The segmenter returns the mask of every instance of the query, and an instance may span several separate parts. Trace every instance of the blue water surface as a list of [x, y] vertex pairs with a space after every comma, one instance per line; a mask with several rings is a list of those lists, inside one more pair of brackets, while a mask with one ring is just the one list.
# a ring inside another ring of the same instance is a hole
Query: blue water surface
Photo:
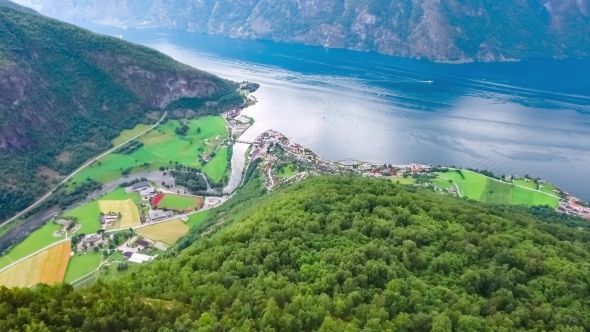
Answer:
[[537, 60], [497, 63], [444, 64], [356, 51], [248, 40], [162, 29], [122, 29], [104, 26], [82, 24], [91, 30], [155, 48], [182, 62], [232, 80], [258, 82], [262, 87], [254, 94], [260, 102], [246, 111], [257, 120], [254, 126], [243, 138], [253, 138], [266, 129], [276, 129], [331, 161], [349, 158], [365, 161], [404, 164], [412, 162], [452, 165], [490, 170], [502, 174], [538, 176], [583, 199], [590, 201], [590, 60]]

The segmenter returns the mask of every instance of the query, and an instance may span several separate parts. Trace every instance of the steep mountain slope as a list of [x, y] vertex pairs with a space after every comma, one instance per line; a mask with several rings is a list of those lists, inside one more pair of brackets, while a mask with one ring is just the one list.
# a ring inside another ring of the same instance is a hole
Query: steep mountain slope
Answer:
[[401, 0], [390, 1], [376, 0], [246, 0], [206, 0], [202, 1], [184, 0], [112, 0], [108, 1], [78, 0], [17, 0], [23, 4], [34, 6], [47, 15], [67, 20], [91, 21], [129, 27], [147, 26], [180, 29], [245, 38], [257, 38], [361, 50], [375, 51], [386, 54], [446, 61], [491, 61], [545, 57], [585, 57], [590, 55], [590, 5], [588, 0], [452, 0], [448, 1], [428, 0], [419, 1]]
[[[582, 331], [590, 329], [590, 262], [590, 234], [585, 223], [570, 227], [557, 223], [551, 210], [543, 217], [535, 217], [523, 208], [491, 206], [394, 184], [389, 181], [363, 178], [328, 177], [311, 179], [261, 198], [260, 179], [255, 176], [236, 196], [214, 212], [199, 230], [193, 230], [168, 257], [153, 262], [114, 284], [98, 284], [88, 290], [76, 292], [65, 286], [15, 290], [0, 289], [0, 330], [45, 326], [50, 330], [118, 331], [413, 331], [509, 331], [532, 330]], [[222, 228], [211, 235], [210, 225]]]
[[[32, 12], [28, 9], [20, 10], [15, 4], [2, 0], [0, 6], [0, 166], [0, 220], [25, 206], [46, 188], [40, 176], [55, 176], [55, 172], [65, 174], [85, 160], [111, 145], [110, 140], [122, 130], [130, 128], [141, 122], [155, 122], [164, 109], [173, 109], [181, 104], [190, 105], [202, 113], [219, 111], [220, 107], [242, 102], [235, 90], [235, 84], [207, 73], [179, 63], [159, 52], [110, 37], [97, 35], [69, 24], [63, 23]], [[206, 108], [205, 104], [218, 106]]]

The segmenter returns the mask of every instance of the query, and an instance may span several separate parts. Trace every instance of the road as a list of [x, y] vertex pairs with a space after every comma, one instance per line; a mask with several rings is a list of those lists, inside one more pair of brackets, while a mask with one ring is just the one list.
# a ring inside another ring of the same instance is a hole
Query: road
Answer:
[[439, 175], [440, 178], [448, 180], [452, 182], [456, 189], [459, 197], [463, 197], [461, 193], [458, 185], [451, 180], [447, 178], [443, 177]]
[[142, 135], [156, 127], [167, 116], [167, 112], [165, 112], [161, 119], [155, 124], [151, 127], [139, 134], [116, 146], [96, 157], [92, 159], [77, 169], [69, 175], [61, 182], [47, 193], [46, 195], [41, 198], [24, 210], [20, 212], [11, 218], [0, 224], [0, 228], [1, 227], [24, 214], [46, 199], [53, 194], [58, 187], [65, 183], [76, 174], [84, 168], [91, 164], [96, 160], [108, 154], [132, 140]]

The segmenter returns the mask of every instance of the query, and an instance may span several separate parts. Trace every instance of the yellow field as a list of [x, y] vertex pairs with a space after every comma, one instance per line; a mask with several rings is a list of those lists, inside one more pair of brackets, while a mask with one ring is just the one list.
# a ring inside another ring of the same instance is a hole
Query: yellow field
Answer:
[[178, 239], [185, 235], [189, 233], [189, 227], [185, 224], [179, 219], [172, 220], [150, 226], [140, 228], [136, 229], [137, 233], [154, 241], [160, 241], [170, 245], [174, 244]]
[[70, 241], [66, 241], [50, 248], [34, 256], [27, 259], [0, 273], [0, 285], [8, 287], [30, 287], [40, 283], [55, 284], [63, 281], [69, 260], [71, 249]]
[[110, 212], [121, 213], [120, 228], [129, 227], [136, 226], [141, 224], [139, 212], [137, 208], [131, 199], [126, 200], [99, 200], [100, 211], [106, 214]]

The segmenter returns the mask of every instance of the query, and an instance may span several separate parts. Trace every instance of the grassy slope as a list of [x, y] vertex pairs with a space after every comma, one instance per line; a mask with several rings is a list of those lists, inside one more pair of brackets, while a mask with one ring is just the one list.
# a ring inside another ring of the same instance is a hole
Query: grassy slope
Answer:
[[402, 177], [394, 177], [393, 179], [392, 177], [392, 182], [402, 184], [413, 184], [415, 181], [415, 179], [411, 177], [404, 178]]
[[51, 222], [49, 222], [42, 227], [34, 232], [23, 241], [8, 251], [8, 254], [1, 257], [0, 260], [0, 268], [8, 265], [11, 263], [47, 246], [64, 238], [62, 237], [58, 238], [52, 236], [53, 232], [58, 231], [62, 226]]
[[470, 198], [476, 200], [481, 200], [487, 184], [487, 178], [479, 174], [463, 171], [463, 178], [459, 173], [455, 172], [451, 172], [441, 173], [440, 177], [451, 179], [458, 186], [462, 196]]
[[[74, 181], [78, 183], [82, 182], [89, 178], [104, 183], [122, 177], [121, 171], [128, 168], [135, 167], [135, 171], [140, 172], [144, 170], [153, 170], [163, 166], [171, 167], [175, 162], [195, 168], [200, 168], [201, 166], [198, 160], [199, 148], [204, 146], [204, 139], [212, 140], [218, 136], [222, 138], [227, 137], [226, 124], [221, 116], [209, 116], [188, 121], [190, 129], [186, 136], [175, 135], [175, 130], [179, 125], [178, 120], [170, 120], [153, 130], [138, 138], [137, 140], [144, 143], [143, 147], [128, 155], [120, 154], [110, 154], [100, 159], [101, 165], [94, 163], [74, 176]], [[217, 155], [211, 162], [215, 165], [208, 167], [203, 170], [211, 177], [217, 177], [220, 170]], [[140, 166], [145, 163], [156, 164], [146, 169]], [[201, 128], [201, 132], [197, 134], [197, 128]], [[221, 149], [217, 154], [224, 154]], [[227, 160], [227, 150], [226, 155], [225, 160]]]
[[199, 225], [207, 218], [211, 211], [212, 210], [206, 210], [201, 212], [193, 214], [189, 216], [189, 220], [185, 223], [189, 228], [193, 228]]
[[151, 126], [144, 124], [138, 124], [138, 125], [133, 128], [134, 129], [129, 129], [123, 130], [119, 136], [112, 140], [113, 146], [117, 146], [143, 132], [149, 128]]
[[520, 186], [532, 189], [537, 190], [537, 184], [533, 181], [526, 181], [523, 179], [518, 179], [513, 181], [513, 183]]
[[68, 283], [73, 281], [89, 273], [98, 267], [102, 259], [101, 253], [96, 253], [92, 252], [84, 255], [77, 255], [71, 258], [65, 275], [64, 282]]
[[[480, 174], [463, 170], [464, 179], [456, 172], [439, 173], [440, 179], [433, 182], [441, 185], [448, 181], [441, 178], [448, 178], [458, 185], [462, 195], [469, 198], [489, 203], [498, 204], [508, 204], [532, 206], [537, 205], [548, 205], [552, 207], [557, 207], [559, 200], [556, 198], [545, 194], [546, 191], [538, 192], [540, 191], [526, 189], [490, 179]], [[516, 180], [515, 184], [526, 184], [526, 188], [536, 188], [536, 184], [522, 180]], [[553, 188], [551, 184], [547, 188]]]

